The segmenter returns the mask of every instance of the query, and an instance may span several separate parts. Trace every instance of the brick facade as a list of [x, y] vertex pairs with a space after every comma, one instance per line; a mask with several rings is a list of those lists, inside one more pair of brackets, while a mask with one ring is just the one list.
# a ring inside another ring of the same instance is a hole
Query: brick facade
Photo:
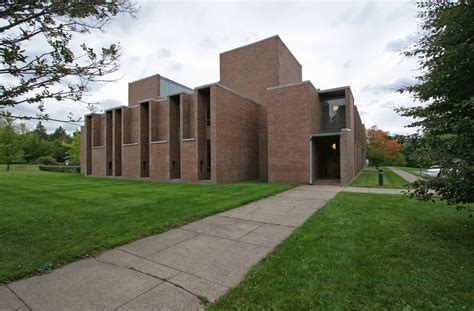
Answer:
[[[255, 179], [263, 179], [273, 182], [311, 183], [326, 179], [334, 180], [346, 186], [362, 169], [365, 157], [365, 129], [360, 119], [349, 87], [320, 91], [308, 81], [303, 82], [301, 65], [278, 36], [270, 38], [220, 54], [220, 81], [192, 90], [161, 76], [157, 75], [129, 83], [128, 105], [109, 110], [102, 114], [94, 114], [86, 116], [81, 138], [81, 172], [86, 175], [158, 180], [179, 180], [187, 182], [209, 181], [215, 183], [224, 183]], [[330, 134], [324, 127], [323, 118], [342, 116], [344, 110], [345, 124]]]

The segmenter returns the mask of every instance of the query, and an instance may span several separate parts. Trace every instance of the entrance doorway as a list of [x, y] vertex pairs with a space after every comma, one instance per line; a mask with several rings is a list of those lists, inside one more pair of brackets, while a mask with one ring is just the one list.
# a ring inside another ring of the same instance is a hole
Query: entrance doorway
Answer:
[[311, 137], [311, 148], [310, 183], [340, 183], [340, 134], [321, 134], [319, 135], [315, 135]]

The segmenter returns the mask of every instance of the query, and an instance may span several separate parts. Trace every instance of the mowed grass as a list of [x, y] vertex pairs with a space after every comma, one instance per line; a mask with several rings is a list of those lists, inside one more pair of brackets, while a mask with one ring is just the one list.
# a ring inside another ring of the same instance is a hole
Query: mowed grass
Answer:
[[474, 220], [465, 212], [443, 203], [424, 203], [401, 196], [391, 195], [348, 193], [340, 193], [296, 231], [268, 257], [253, 269], [240, 286], [221, 298], [210, 310], [474, 310]]
[[6, 282], [50, 270], [58, 265], [146, 236], [161, 232], [202, 217], [232, 208], [295, 187], [288, 184], [271, 184], [260, 182], [251, 182], [217, 185], [164, 183], [98, 178], [88, 178], [78, 174], [71, 174], [34, 171], [29, 167], [23, 170], [18, 167], [10, 172], [0, 171], [0, 283]]
[[[358, 187], [378, 187], [378, 172], [375, 167], [370, 167], [363, 170], [359, 176], [351, 184], [351, 186]], [[408, 182], [404, 179], [398, 175], [387, 168], [384, 168], [384, 184], [383, 188], [407, 188]]]

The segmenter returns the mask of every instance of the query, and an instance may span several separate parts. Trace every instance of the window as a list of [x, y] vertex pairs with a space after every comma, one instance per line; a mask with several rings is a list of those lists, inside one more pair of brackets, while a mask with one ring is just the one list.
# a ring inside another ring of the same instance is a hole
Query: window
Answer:
[[322, 108], [323, 130], [325, 132], [337, 132], [346, 126], [345, 113], [345, 98], [330, 98], [326, 99], [323, 99], [322, 104]]

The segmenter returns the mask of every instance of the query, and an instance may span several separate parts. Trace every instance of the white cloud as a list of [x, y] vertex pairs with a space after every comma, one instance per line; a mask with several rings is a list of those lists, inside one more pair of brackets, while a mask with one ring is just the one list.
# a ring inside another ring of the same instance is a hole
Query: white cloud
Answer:
[[[416, 7], [413, 1], [402, 1], [382, 1], [372, 2], [364, 1], [266, 2], [168, 2], [146, 1], [140, 2], [141, 8], [136, 19], [123, 15], [111, 24], [107, 32], [81, 36], [73, 41], [78, 44], [84, 42], [92, 46], [99, 47], [108, 43], [119, 42], [124, 50], [120, 71], [115, 76], [121, 80], [91, 88], [89, 100], [119, 105], [127, 103], [127, 82], [158, 73], [190, 87], [202, 85], [219, 80], [219, 53], [251, 42], [278, 34], [303, 66], [303, 79], [312, 81], [315, 86], [322, 89], [350, 85], [366, 127], [377, 124], [382, 129], [398, 133], [414, 132], [403, 127], [410, 121], [397, 115], [391, 108], [383, 106], [392, 101], [394, 106], [412, 105], [411, 97], [393, 92], [393, 86], [402, 79], [408, 81], [416, 75], [417, 65], [414, 60], [408, 59], [398, 53], [398, 49], [409, 43], [417, 28]], [[61, 118], [69, 111], [78, 114], [88, 113], [86, 107], [80, 104], [70, 103], [66, 104], [48, 104], [48, 111], [52, 117]], [[58, 124], [50, 124], [47, 128], [55, 128]]]

